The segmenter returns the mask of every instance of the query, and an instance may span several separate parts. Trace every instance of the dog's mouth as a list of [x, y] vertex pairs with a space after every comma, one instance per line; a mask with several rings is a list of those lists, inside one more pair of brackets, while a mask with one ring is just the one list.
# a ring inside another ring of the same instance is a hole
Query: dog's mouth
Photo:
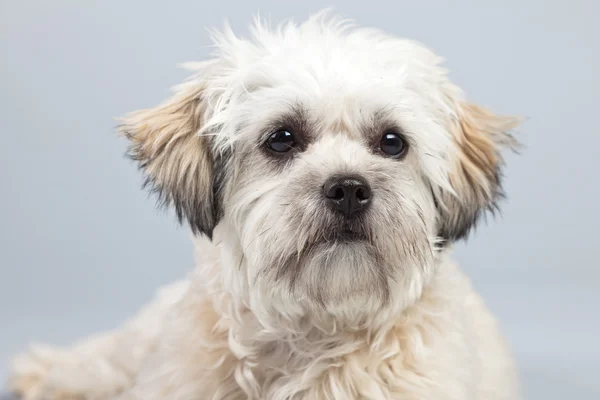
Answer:
[[367, 234], [367, 230], [362, 224], [352, 223], [347, 222], [331, 228], [330, 234], [325, 237], [326, 242], [354, 242], [367, 241], [369, 238]]
[[360, 231], [356, 231], [351, 229], [342, 229], [333, 235], [335, 241], [349, 242], [358, 241], [363, 241], [367, 240], [367, 236], [364, 232]]

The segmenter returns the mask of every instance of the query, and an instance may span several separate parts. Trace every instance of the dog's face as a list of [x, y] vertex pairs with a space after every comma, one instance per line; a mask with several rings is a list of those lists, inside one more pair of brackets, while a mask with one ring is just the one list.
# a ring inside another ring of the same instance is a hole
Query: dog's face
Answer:
[[220, 54], [213, 60], [195, 65], [196, 75], [178, 89], [177, 95], [159, 107], [134, 113], [126, 119], [122, 129], [132, 142], [132, 156], [139, 161], [153, 188], [164, 202], [173, 205], [180, 219], [186, 219], [195, 233], [207, 235], [228, 248], [222, 274], [244, 301], [291, 314], [320, 309], [352, 319], [378, 310], [403, 308], [418, 297], [433, 268], [440, 248], [465, 236], [483, 211], [494, 208], [500, 191], [500, 146], [514, 144], [507, 132], [516, 121], [495, 116], [465, 101], [460, 91], [448, 81], [437, 56], [417, 44], [369, 30], [352, 29], [319, 16], [299, 26], [289, 25], [273, 33], [259, 24], [254, 28], [254, 42], [238, 39], [229, 32], [216, 37]]

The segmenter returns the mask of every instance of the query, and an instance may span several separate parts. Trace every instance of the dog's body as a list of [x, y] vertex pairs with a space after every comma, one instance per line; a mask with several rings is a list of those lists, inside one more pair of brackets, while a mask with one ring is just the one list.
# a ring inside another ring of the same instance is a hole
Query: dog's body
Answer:
[[212, 399], [296, 399], [511, 400], [517, 398], [515, 370], [495, 322], [463, 274], [450, 260], [451, 243], [465, 236], [483, 211], [494, 208], [500, 191], [501, 146], [514, 144], [508, 132], [515, 120], [496, 116], [465, 101], [459, 90], [448, 81], [437, 57], [419, 45], [371, 30], [353, 29], [320, 14], [301, 25], [290, 24], [273, 33], [257, 23], [254, 43], [236, 38], [230, 31], [216, 38], [220, 52], [215, 60], [193, 66], [198, 72], [173, 98], [159, 107], [134, 113], [125, 120], [122, 130], [132, 143], [131, 156], [139, 161], [152, 187], [196, 233], [197, 269], [188, 280], [165, 288], [151, 305], [120, 330], [95, 337], [64, 351], [40, 348], [17, 359], [11, 385], [25, 399]]

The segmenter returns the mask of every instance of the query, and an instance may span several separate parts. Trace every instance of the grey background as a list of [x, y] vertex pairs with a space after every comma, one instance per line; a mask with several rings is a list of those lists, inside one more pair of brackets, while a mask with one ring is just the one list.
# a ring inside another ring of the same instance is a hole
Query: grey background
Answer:
[[599, 399], [600, 324], [597, 255], [600, 157], [598, 120], [600, 55], [599, 3], [595, 1], [392, 1], [304, 2], [289, 4], [279, 1], [125, 1], [1, 1], [0, 13], [0, 380], [6, 377], [9, 357], [33, 340], [64, 345], [81, 336], [116, 326], [152, 296], [155, 287], [182, 276], [194, 266], [187, 230], [177, 227], [172, 216], [155, 210], [153, 199], [139, 189], [141, 178], [134, 165], [123, 157], [125, 142], [114, 133], [115, 116], [159, 102], [186, 74], [175, 66], [180, 62], [205, 58], [210, 48], [205, 26], [220, 26], [225, 17], [242, 34], [256, 10], [276, 21], [288, 16], [300, 19], [332, 3], [339, 12], [361, 23], [422, 41], [447, 58], [452, 77], [475, 100], [500, 112], [521, 114], [528, 118], [520, 136], [526, 147], [520, 156], [509, 155], [505, 187], [510, 197], [503, 205], [503, 216], [481, 227], [467, 245], [460, 245], [456, 255], [501, 321], [518, 359], [528, 399]]

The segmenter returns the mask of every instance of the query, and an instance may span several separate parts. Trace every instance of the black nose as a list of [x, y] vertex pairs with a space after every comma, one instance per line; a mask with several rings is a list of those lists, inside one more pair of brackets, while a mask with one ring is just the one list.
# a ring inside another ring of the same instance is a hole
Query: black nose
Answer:
[[367, 208], [371, 200], [371, 190], [367, 182], [362, 178], [354, 176], [336, 176], [327, 180], [323, 187], [323, 192], [326, 197], [329, 204], [333, 209], [343, 212], [346, 216], [350, 216]]

